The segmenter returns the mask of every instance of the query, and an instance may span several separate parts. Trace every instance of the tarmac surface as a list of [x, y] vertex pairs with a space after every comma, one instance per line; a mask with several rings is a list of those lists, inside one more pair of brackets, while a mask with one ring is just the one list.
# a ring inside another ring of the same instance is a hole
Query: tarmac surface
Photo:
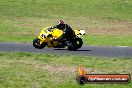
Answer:
[[22, 43], [6, 42], [0, 42], [0, 53], [1, 51], [4, 52], [25, 52], [40, 53], [44, 53], [48, 54], [51, 53], [63, 55], [63, 54], [72, 55], [77, 55], [92, 56], [110, 57], [113, 57], [128, 58], [132, 57], [132, 47], [122, 46], [90, 46], [86, 45], [82, 46], [83, 47], [76, 51], [71, 51], [64, 49], [46, 48], [48, 47], [41, 49], [37, 49], [33, 47], [31, 43]]

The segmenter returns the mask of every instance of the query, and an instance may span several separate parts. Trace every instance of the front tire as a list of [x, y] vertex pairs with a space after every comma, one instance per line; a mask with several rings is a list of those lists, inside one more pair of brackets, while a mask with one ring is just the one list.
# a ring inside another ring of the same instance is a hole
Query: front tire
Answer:
[[47, 44], [48, 43], [44, 43], [40, 44], [40, 39], [36, 38], [33, 40], [33, 46], [36, 48], [40, 49], [44, 48]]

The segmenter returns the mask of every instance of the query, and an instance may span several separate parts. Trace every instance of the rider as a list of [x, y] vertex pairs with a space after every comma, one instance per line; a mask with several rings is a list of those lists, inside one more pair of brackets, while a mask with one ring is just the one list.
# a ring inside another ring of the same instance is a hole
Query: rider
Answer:
[[53, 27], [50, 28], [58, 28], [58, 29], [63, 31], [63, 34], [58, 38], [53, 40], [57, 41], [60, 41], [64, 39], [64, 38], [69, 41], [72, 41], [74, 38], [75, 37], [75, 33], [70, 26], [64, 23], [64, 21], [60, 20], [59, 20], [57, 25]]

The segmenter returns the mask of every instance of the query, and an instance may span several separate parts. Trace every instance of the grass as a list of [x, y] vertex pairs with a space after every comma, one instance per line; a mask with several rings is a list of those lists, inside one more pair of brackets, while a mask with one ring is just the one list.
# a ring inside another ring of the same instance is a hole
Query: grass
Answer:
[[101, 0], [103, 1], [97, 0], [78, 0], [79, 1], [71, 0], [54, 0], [56, 1], [48, 0], [40, 0], [34, 1], [30, 0], [26, 1], [19, 0], [7, 0], [5, 1], [1, 0], [1, 4], [0, 6], [1, 10], [0, 14], [3, 16], [20, 17], [35, 17], [46, 18], [50, 18], [68, 16], [81, 16], [88, 17], [86, 16], [92, 17], [112, 19], [128, 19], [132, 20], [132, 16], [129, 14], [132, 14], [131, 9], [132, 11], [131, 7], [132, 1], [130, 0]]
[[[105, 45], [110, 45], [114, 46], [119, 45], [131, 46], [132, 41], [131, 38], [132, 34], [131, 30], [132, 26], [131, 27], [132, 21], [132, 10], [132, 1], [130, 0], [91, 0], [77, 0], [79, 1], [71, 0], [41, 0], [36, 0], [34, 1], [30, 0], [26, 1], [20, 0], [5, 0], [7, 1], [0, 0], [0, 41], [9, 42], [7, 41], [16, 42], [32, 42], [32, 41], [39, 33], [39, 28], [42, 26], [46, 27], [47, 26], [51, 25], [55, 25], [58, 19], [62, 19], [67, 23], [71, 25], [73, 29], [77, 29], [79, 28], [87, 30], [87, 34], [84, 38], [83, 36], [84, 42], [84, 44]], [[103, 33], [101, 33], [105, 31], [107, 32]], [[115, 37], [118, 35], [118, 38]], [[115, 43], [116, 38], [117, 40]], [[118, 34], [116, 33], [119, 32]], [[100, 42], [95, 42], [98, 41]]]
[[124, 35], [126, 36], [122, 35], [101, 35], [103, 36], [97, 35], [88, 35], [86, 36], [82, 36], [82, 38], [85, 44], [88, 45], [96, 45], [107, 46], [105, 45], [110, 46], [132, 46], [131, 35]]
[[94, 88], [100, 88], [104, 87], [111, 88], [119, 88], [117, 87], [124, 88], [130, 88], [132, 87], [132, 83], [128, 84], [90, 84], [82, 86], [78, 85], [75, 80], [77, 67], [80, 65], [81, 65], [86, 68], [87, 73], [96, 73], [103, 74], [101, 73], [110, 74], [114, 74], [124, 73], [132, 75], [132, 69], [131, 71], [132, 66], [131, 65], [132, 63], [131, 58], [104, 58], [100, 57], [80, 56], [71, 56], [65, 55], [61, 56], [53, 54], [42, 54], [22, 53], [17, 53], [9, 52], [11, 53], [0, 52], [0, 88], [24, 88], [33, 88], [31, 87], [40, 88], [76, 88], [89, 88], [87, 87]]

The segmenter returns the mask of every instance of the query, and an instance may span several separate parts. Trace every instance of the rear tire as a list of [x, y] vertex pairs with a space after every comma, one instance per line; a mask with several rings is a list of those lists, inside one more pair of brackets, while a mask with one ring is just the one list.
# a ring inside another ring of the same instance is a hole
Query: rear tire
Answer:
[[68, 50], [72, 51], [76, 51], [77, 49], [77, 45], [75, 43], [71, 43], [71, 44], [72, 45], [68, 46]]
[[48, 43], [44, 43], [40, 44], [40, 39], [36, 38], [33, 40], [33, 46], [36, 48], [40, 49], [44, 48], [47, 44]]
[[83, 42], [81, 38], [76, 38], [75, 41], [76, 39], [77, 49], [78, 49], [82, 47], [83, 43]]
[[83, 43], [82, 39], [80, 38], [75, 38], [77, 39], [73, 40], [71, 44], [68, 48], [68, 50], [72, 51], [76, 51], [78, 49], [82, 47]]

